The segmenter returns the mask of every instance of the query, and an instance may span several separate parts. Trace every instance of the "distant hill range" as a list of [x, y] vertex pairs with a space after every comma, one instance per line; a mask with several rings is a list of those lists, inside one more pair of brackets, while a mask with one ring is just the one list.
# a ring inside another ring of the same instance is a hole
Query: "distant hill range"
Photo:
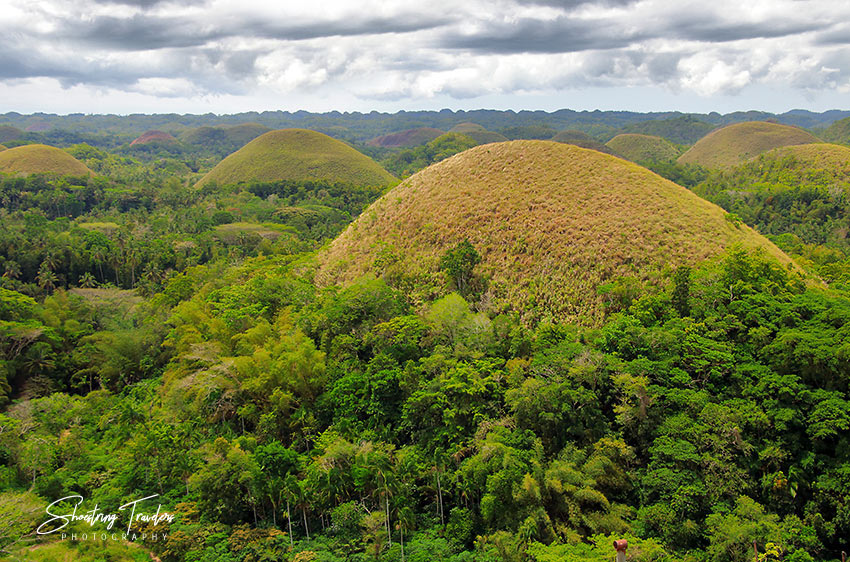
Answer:
[[594, 138], [605, 141], [622, 132], [656, 135], [681, 144], [691, 144], [712, 128], [739, 122], [771, 120], [783, 124], [812, 129], [826, 129], [836, 121], [850, 116], [850, 110], [835, 110], [819, 113], [802, 110], [795, 110], [779, 114], [755, 111], [729, 113], [687, 114], [679, 112], [581, 111], [563, 109], [551, 112], [478, 110], [466, 111], [401, 111], [393, 114], [376, 112], [365, 113], [336, 111], [324, 113], [273, 111], [218, 115], [213, 114], [91, 115], [78, 114], [60, 115], [40, 113], [27, 116], [13, 112], [0, 115], [0, 142], [7, 141], [2, 136], [3, 126], [10, 126], [21, 132], [30, 127], [50, 130], [23, 133], [30, 142], [45, 142], [52, 139], [70, 144], [78, 142], [98, 142], [85, 135], [109, 135], [109, 142], [115, 144], [128, 143], [146, 131], [157, 130], [169, 132], [186, 142], [181, 136], [182, 132], [201, 127], [230, 127], [252, 122], [268, 129], [299, 128], [315, 130], [343, 140], [363, 143], [381, 136], [417, 129], [428, 128], [449, 131], [460, 124], [470, 123], [508, 138], [551, 138], [559, 131], [574, 129], [591, 132]]

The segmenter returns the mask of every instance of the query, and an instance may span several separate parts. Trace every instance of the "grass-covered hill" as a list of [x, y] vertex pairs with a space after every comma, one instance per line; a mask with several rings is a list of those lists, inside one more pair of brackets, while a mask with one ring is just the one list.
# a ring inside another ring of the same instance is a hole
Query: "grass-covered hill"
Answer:
[[380, 136], [369, 141], [367, 144], [371, 146], [389, 148], [397, 148], [419, 146], [427, 143], [444, 134], [443, 130], [429, 127], [422, 127]]
[[75, 175], [79, 176], [92, 174], [91, 170], [78, 160], [63, 150], [45, 145], [33, 144], [0, 151], [0, 172], [16, 174], [27, 174]]
[[636, 162], [657, 161], [673, 161], [679, 156], [680, 152], [674, 145], [662, 137], [642, 134], [627, 133], [618, 135], [606, 143], [608, 147], [629, 160]]
[[808, 175], [819, 174], [826, 175], [835, 180], [844, 181], [850, 180], [850, 148], [832, 143], [812, 143], [810, 144], [798, 145], [783, 147], [769, 151], [751, 161], [753, 164], [761, 166], [772, 164], [777, 167], [780, 165], [788, 173], [800, 175], [804, 174]]
[[198, 182], [199, 187], [213, 181], [221, 185], [243, 182], [258, 181], [267, 182], [283, 180], [306, 181], [322, 181], [367, 186], [385, 186], [393, 183], [396, 179], [374, 161], [343, 142], [318, 132], [301, 129], [283, 129], [263, 134], [223, 160]]
[[850, 117], [848, 117], [835, 122], [823, 131], [821, 138], [829, 142], [846, 143], [844, 144], [850, 143]]
[[776, 123], [755, 121], [729, 125], [713, 131], [701, 139], [692, 147], [678, 158], [678, 163], [695, 164], [708, 168], [726, 169], [735, 166], [760, 154], [779, 147], [819, 142], [817, 138], [800, 128]]
[[152, 130], [144, 133], [135, 139], [130, 144], [130, 146], [134, 146], [150, 144], [174, 144], [178, 142], [176, 138], [172, 135], [162, 131]]
[[595, 139], [583, 131], [572, 129], [567, 129], [559, 132], [550, 139], [551, 140], [557, 142], [565, 142], [570, 143], [577, 140], [584, 141], [590, 141]]
[[448, 131], [451, 133], [459, 133], [473, 139], [479, 144], [486, 144], [496, 142], [503, 142], [509, 140], [505, 136], [497, 132], [491, 131], [478, 124], [469, 122], [464, 122], [454, 126]]
[[782, 248], [793, 255], [800, 257], [799, 262], [813, 270], [830, 285], [850, 283], [850, 239], [847, 234], [850, 228], [850, 147], [826, 143], [815, 143], [778, 148], [767, 152], [741, 165], [721, 173], [713, 173], [693, 188], [697, 194], [717, 204], [766, 235], [773, 237]]
[[0, 142], [7, 142], [19, 138], [23, 135], [23, 132], [19, 129], [15, 127], [7, 125], [0, 125]]
[[0, 145], [0, 151], [6, 150], [7, 148], [6, 146], [2, 145]]
[[626, 278], [648, 283], [659, 269], [702, 261], [735, 244], [762, 248], [785, 264], [791, 260], [755, 231], [729, 220], [723, 209], [633, 163], [595, 151], [548, 141], [518, 141], [475, 147], [413, 175], [376, 202], [320, 255], [318, 278], [322, 283], [349, 282], [369, 272], [419, 284], [437, 272], [442, 256], [467, 239], [483, 259], [476, 272], [490, 280], [487, 296], [494, 306], [507, 308], [533, 318], [553, 318], [595, 325], [603, 318], [602, 286]]

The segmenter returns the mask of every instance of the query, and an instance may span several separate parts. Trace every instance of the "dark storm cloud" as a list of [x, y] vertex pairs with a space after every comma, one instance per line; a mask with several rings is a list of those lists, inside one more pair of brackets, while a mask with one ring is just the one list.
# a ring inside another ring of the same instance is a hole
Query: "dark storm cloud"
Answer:
[[451, 21], [448, 17], [436, 15], [399, 21], [391, 18], [366, 18], [323, 22], [318, 21], [300, 22], [289, 20], [276, 20], [246, 15], [220, 22], [212, 18], [208, 21], [194, 17], [172, 17], [143, 13], [124, 18], [103, 16], [84, 22], [75, 22], [59, 34], [69, 40], [80, 41], [92, 46], [120, 50], [145, 50], [169, 48], [199, 47], [218, 40], [243, 37], [256, 39], [301, 40], [340, 36], [377, 35], [392, 33], [408, 33], [431, 29], [444, 25]]
[[592, 50], [621, 48], [646, 37], [645, 32], [634, 29], [629, 30], [604, 22], [589, 22], [572, 19], [568, 17], [559, 17], [552, 20], [524, 19], [514, 23], [507, 24], [503, 23], [493, 24], [488, 28], [478, 29], [473, 33], [447, 36], [440, 46], [452, 49], [463, 49], [496, 54], [523, 53], [562, 53]]
[[[441, 44], [443, 48], [472, 50], [476, 52], [496, 54], [525, 53], [562, 53], [623, 48], [633, 44], [655, 39], [677, 39], [710, 43], [721, 43], [751, 39], [768, 39], [826, 30], [833, 24], [822, 21], [770, 21], [741, 23], [725, 21], [715, 14], [700, 12], [692, 14], [683, 14], [664, 21], [655, 21], [634, 16], [610, 18], [579, 19], [566, 14], [553, 19], [524, 18], [513, 22], [490, 22], [481, 25], [471, 33], [458, 34], [454, 31], [445, 35]], [[583, 2], [553, 2], [548, 5], [579, 4]], [[619, 5], [628, 5], [634, 2], [623, 0]]]
[[664, 30], [664, 35], [683, 39], [715, 43], [719, 43], [751, 39], [776, 38], [823, 30], [833, 25], [827, 22], [785, 21], [766, 21], [755, 23], [741, 23], [717, 21], [711, 21], [701, 15], [697, 15], [689, 20], [677, 20], [674, 25], [667, 26]]

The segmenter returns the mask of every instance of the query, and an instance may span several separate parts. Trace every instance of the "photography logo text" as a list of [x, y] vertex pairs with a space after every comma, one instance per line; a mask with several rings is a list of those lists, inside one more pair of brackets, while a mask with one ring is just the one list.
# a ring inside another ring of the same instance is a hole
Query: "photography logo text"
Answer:
[[[85, 499], [80, 495], [72, 495], [61, 498], [48, 505], [45, 510], [49, 518], [36, 529], [37, 535], [51, 535], [61, 532], [61, 539], [75, 541], [101, 540], [144, 541], [165, 541], [169, 535], [165, 532], [157, 533], [142, 532], [139, 528], [140, 524], [150, 524], [155, 526], [161, 523], [173, 523], [175, 515], [162, 510], [161, 504], [151, 502], [158, 494], [149, 496], [132, 501], [118, 507], [118, 512], [103, 512], [97, 503], [87, 511], [82, 505]], [[78, 522], [84, 524], [81, 531], [79, 526], [68, 526]]]

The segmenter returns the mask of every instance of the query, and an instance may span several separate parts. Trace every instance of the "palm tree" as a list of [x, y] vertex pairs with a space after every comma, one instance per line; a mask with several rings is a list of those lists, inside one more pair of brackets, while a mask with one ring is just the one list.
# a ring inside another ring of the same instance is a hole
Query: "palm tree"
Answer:
[[49, 267], [43, 262], [36, 278], [37, 284], [46, 292], [51, 292], [55, 287], [57, 281], [57, 277]]
[[21, 272], [20, 266], [17, 262], [13, 260], [8, 260], [5, 265], [5, 270], [3, 276], [10, 279], [16, 279], [20, 276]]
[[94, 276], [90, 272], [86, 272], [79, 278], [79, 286], [85, 288], [92, 288], [97, 286], [97, 282]]

